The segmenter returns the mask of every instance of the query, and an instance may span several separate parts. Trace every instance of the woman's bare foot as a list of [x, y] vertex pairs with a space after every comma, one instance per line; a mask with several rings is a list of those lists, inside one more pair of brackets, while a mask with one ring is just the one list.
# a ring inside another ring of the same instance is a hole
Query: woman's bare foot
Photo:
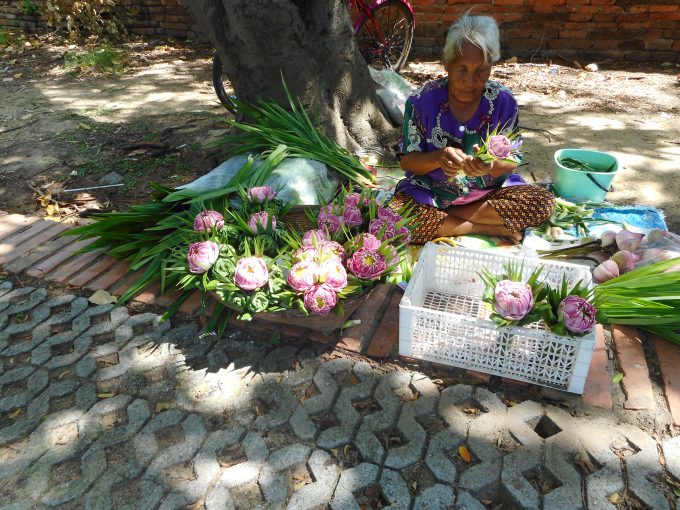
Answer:
[[436, 237], [443, 237], [458, 236], [470, 234], [481, 234], [499, 237], [504, 237], [509, 239], [514, 244], [520, 244], [522, 237], [522, 232], [512, 232], [504, 225], [482, 224], [474, 223], [450, 216], [448, 216], [441, 225], [437, 233]]
[[522, 232], [513, 232], [508, 229], [503, 225], [484, 225], [486, 232], [483, 233], [493, 236], [504, 237], [509, 239], [514, 244], [519, 244], [522, 240]]

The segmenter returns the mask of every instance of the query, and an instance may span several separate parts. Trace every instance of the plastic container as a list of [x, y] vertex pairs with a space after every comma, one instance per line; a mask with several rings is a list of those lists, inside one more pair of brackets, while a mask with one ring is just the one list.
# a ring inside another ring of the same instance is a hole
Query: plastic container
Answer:
[[[484, 284], [477, 272], [485, 267], [494, 272], [500, 272], [507, 261], [518, 260], [518, 256], [502, 253], [497, 250], [472, 250], [427, 243], [422, 252], [412, 278], [400, 303], [399, 338], [399, 354], [406, 356], [502, 376], [580, 394], [583, 390], [595, 344], [595, 331], [579, 337], [562, 336], [552, 333], [541, 320], [524, 327], [500, 327], [489, 318], [490, 310], [482, 300]], [[571, 286], [580, 280], [587, 284], [591, 283], [591, 272], [586, 266], [524, 257], [525, 278], [538, 265], [544, 265], [544, 276], [551, 286], [559, 286], [565, 273]]]
[[[620, 165], [618, 159], [613, 155], [600, 151], [577, 149], [562, 149], [555, 152], [554, 157], [556, 169], [554, 186], [558, 195], [568, 200], [579, 202], [593, 201], [598, 202], [603, 201], [611, 187], [611, 183]], [[568, 157], [604, 170], [612, 169], [609, 171], [587, 171], [568, 168], [560, 162], [561, 158]]]

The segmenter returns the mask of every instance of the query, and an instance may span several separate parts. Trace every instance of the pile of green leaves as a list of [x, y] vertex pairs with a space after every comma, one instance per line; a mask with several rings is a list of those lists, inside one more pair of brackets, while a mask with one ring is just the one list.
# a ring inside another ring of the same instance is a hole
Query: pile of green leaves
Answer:
[[230, 136], [217, 144], [228, 146], [227, 155], [232, 156], [245, 153], [259, 153], [281, 144], [287, 147], [291, 157], [307, 158], [322, 162], [351, 182], [363, 186], [372, 185], [374, 177], [361, 163], [358, 158], [319, 131], [310, 119], [299, 99], [294, 101], [284, 81], [283, 85], [289, 104], [287, 109], [273, 101], [260, 100], [257, 105], [251, 105], [237, 99], [233, 99], [239, 112], [252, 120], [239, 122], [233, 119], [225, 119], [229, 124], [239, 129], [239, 133]]
[[680, 343], [680, 266], [680, 259], [675, 258], [658, 262], [635, 269], [598, 285], [594, 289], [594, 303], [598, 310], [598, 321], [603, 323], [632, 325], [656, 334], [676, 343]]

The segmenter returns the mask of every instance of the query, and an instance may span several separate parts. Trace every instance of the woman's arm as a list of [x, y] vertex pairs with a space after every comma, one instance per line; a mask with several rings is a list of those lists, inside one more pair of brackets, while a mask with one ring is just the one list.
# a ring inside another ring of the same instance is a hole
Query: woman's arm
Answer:
[[462, 169], [465, 174], [469, 176], [474, 177], [486, 175], [490, 175], [495, 178], [510, 174], [514, 172], [518, 165], [517, 163], [503, 160], [496, 160], [489, 163], [486, 163], [479, 159], [469, 156], [462, 164]]

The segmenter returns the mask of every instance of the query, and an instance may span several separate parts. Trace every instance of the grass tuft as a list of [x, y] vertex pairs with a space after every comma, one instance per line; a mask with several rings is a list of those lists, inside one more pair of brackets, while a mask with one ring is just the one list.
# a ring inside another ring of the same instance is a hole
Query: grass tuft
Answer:
[[123, 71], [124, 58], [122, 52], [113, 48], [106, 43], [99, 48], [90, 50], [84, 53], [72, 54], [67, 54], [64, 59], [64, 66], [69, 70], [75, 72], [97, 72], [107, 74], [116, 74]]

